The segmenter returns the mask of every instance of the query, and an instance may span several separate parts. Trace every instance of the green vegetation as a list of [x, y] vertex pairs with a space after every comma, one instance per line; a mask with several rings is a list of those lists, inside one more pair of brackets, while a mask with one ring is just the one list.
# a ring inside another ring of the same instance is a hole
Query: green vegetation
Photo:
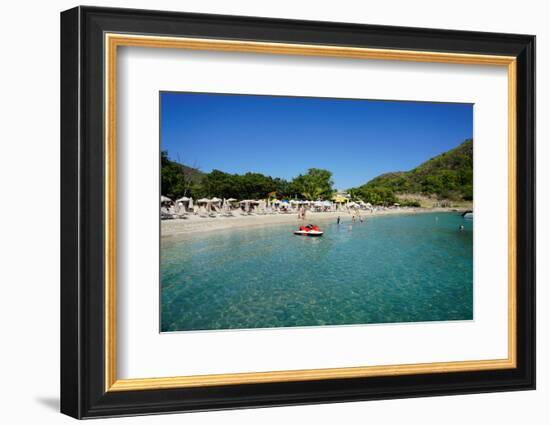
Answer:
[[[328, 170], [312, 168], [290, 181], [265, 175], [260, 173], [232, 174], [215, 169], [209, 173], [204, 173], [196, 168], [189, 167], [169, 159], [167, 152], [163, 151], [161, 155], [161, 184], [162, 194], [174, 199], [184, 196], [191, 196], [195, 198], [210, 197], [245, 199], [290, 198], [313, 200], [322, 200], [331, 199], [334, 193], [332, 175]], [[349, 189], [349, 193], [354, 200], [361, 200], [376, 205], [391, 205], [397, 202], [404, 206], [420, 206], [419, 198], [436, 198], [440, 200], [450, 200], [458, 202], [471, 201], [473, 196], [473, 143], [470, 138], [457, 147], [427, 161], [410, 171], [386, 173], [375, 178], [360, 187]]]
[[427, 196], [434, 196], [439, 199], [458, 201], [471, 201], [473, 197], [473, 141], [469, 138], [459, 146], [429, 160], [410, 171], [404, 172], [392, 172], [381, 175], [371, 180], [363, 186], [349, 190], [353, 197], [361, 198], [366, 202], [387, 204], [397, 202], [406, 205], [411, 202], [418, 203], [418, 201], [410, 200], [398, 200], [396, 195], [405, 194], [415, 194]]
[[348, 192], [351, 196], [353, 200], [362, 200], [365, 202], [371, 203], [373, 205], [391, 205], [397, 202], [398, 200], [394, 192], [391, 188], [383, 187], [368, 187], [365, 185], [358, 188], [348, 190]]
[[161, 192], [162, 194], [174, 199], [184, 196], [188, 196], [200, 187], [205, 174], [194, 168], [183, 165], [169, 159], [166, 151], [161, 151]]
[[266, 198], [268, 193], [278, 190], [276, 181], [270, 177], [259, 173], [247, 173], [243, 175], [233, 174], [226, 173], [218, 170], [214, 170], [207, 174], [203, 182], [201, 189], [200, 196], [243, 199], [259, 199]]
[[191, 196], [195, 198], [211, 197], [247, 199], [284, 198], [311, 199], [330, 199], [334, 191], [333, 188], [332, 173], [327, 170], [312, 168], [306, 174], [300, 175], [291, 181], [279, 178], [273, 178], [260, 173], [232, 174], [215, 169], [208, 173], [203, 173], [197, 169], [185, 166], [169, 159], [165, 150], [161, 154], [161, 186], [162, 194], [174, 199], [184, 196]]
[[297, 176], [292, 182], [294, 188], [303, 198], [311, 200], [321, 200], [330, 199], [334, 192], [333, 188], [332, 173], [327, 170], [315, 168], [310, 168], [306, 174]]

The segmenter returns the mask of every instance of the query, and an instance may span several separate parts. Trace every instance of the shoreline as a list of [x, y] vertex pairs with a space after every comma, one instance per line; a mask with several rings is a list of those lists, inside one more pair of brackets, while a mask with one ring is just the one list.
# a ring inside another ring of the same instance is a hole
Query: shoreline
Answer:
[[[199, 234], [217, 231], [226, 231], [241, 228], [255, 228], [281, 224], [295, 225], [295, 226], [329, 220], [336, 220], [339, 215], [343, 222], [351, 221], [352, 214], [345, 211], [338, 212], [307, 212], [305, 220], [300, 220], [296, 213], [282, 214], [241, 216], [227, 217], [204, 218], [197, 216], [190, 216], [186, 219], [182, 219], [162, 220], [160, 224], [161, 239], [167, 240], [175, 238], [182, 239]], [[454, 208], [430, 208], [404, 207], [397, 209], [380, 210], [375, 212], [362, 211], [355, 217], [362, 217], [368, 220], [369, 217], [393, 215], [418, 214], [440, 212], [460, 212], [466, 209]]]

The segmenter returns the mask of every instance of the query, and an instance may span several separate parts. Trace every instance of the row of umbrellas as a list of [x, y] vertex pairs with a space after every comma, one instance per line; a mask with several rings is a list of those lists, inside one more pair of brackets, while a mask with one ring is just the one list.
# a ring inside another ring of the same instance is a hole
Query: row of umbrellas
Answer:
[[[313, 205], [319, 207], [331, 207], [333, 202], [327, 201], [322, 201], [292, 200], [288, 201], [284, 200], [270, 200], [266, 201], [248, 200], [242, 200], [239, 204], [259, 204], [264, 201], [268, 205], [292, 204], [295, 205]], [[197, 204], [215, 204], [237, 202], [235, 198], [222, 199], [216, 197], [212, 198], [201, 198], [196, 201]], [[175, 201], [175, 204], [189, 202], [188, 208], [193, 208], [193, 197], [185, 197], [180, 198]], [[363, 201], [355, 202], [352, 201], [347, 204], [350, 207], [361, 207], [359, 206], [371, 207], [372, 205]], [[169, 198], [161, 194], [161, 203], [172, 203], [173, 201]]]
[[[187, 203], [186, 207], [189, 209], [193, 209], [195, 203], [198, 205], [205, 205], [209, 210], [211, 206], [220, 206], [221, 203], [222, 208], [229, 208], [229, 203], [237, 201], [235, 198], [222, 199], [215, 197], [210, 199], [208, 198], [202, 198], [194, 201], [192, 197], [187, 197], [185, 196], [176, 200], [175, 202], [171, 199], [161, 194], [160, 203], [163, 204], [167, 203], [170, 204], [182, 204]], [[257, 202], [255, 201], [240, 201], [243, 202]]]

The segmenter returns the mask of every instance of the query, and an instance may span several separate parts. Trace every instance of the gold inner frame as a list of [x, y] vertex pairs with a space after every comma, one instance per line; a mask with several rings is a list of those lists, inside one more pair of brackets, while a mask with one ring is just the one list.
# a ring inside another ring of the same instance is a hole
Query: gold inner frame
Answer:
[[[105, 203], [105, 391], [121, 391], [243, 384], [364, 377], [491, 370], [515, 368], [517, 363], [516, 352], [516, 262], [517, 246], [516, 235], [516, 82], [516, 57], [470, 54], [347, 47], [208, 39], [149, 36], [106, 33], [105, 41]], [[504, 359], [370, 366], [222, 374], [122, 379], [117, 379], [116, 268], [117, 263], [116, 192], [117, 182], [116, 178], [117, 68], [117, 50], [119, 46], [200, 50], [331, 57], [419, 62], [505, 66], [508, 73], [508, 356]]]

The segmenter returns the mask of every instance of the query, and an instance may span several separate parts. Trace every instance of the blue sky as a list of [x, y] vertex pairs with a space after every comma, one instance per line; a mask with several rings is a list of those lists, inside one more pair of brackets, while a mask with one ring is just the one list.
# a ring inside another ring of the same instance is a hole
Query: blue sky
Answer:
[[343, 189], [358, 186], [385, 172], [409, 170], [432, 157], [458, 145], [473, 134], [473, 105], [465, 104], [289, 97], [161, 92], [161, 150], [167, 150], [170, 158], [191, 166], [196, 166], [206, 173], [214, 169], [232, 173], [258, 172], [275, 177], [290, 179], [312, 167], [332, 170], [336, 189]]

